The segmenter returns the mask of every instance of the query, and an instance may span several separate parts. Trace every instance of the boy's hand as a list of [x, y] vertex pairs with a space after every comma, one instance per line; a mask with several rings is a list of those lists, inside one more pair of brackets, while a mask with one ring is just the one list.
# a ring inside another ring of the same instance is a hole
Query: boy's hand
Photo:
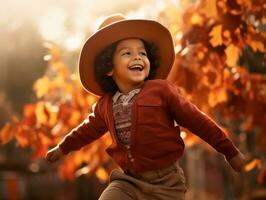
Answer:
[[245, 159], [244, 155], [240, 152], [240, 153], [236, 155], [236, 156], [232, 158], [228, 161], [231, 166], [234, 170], [234, 171], [238, 173], [241, 172], [242, 168], [243, 168], [245, 163]]
[[59, 149], [61, 148], [57, 146], [47, 152], [45, 159], [49, 162], [54, 162], [58, 160], [64, 155], [61, 149]]

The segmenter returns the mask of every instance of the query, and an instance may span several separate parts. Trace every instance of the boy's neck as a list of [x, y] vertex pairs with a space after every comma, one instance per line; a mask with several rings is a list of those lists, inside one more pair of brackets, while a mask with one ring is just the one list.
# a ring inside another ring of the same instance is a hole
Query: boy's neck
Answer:
[[126, 85], [122, 85], [118, 86], [120, 92], [126, 95], [131, 91], [135, 89], [141, 88], [143, 86], [144, 82], [141, 83], [137, 85], [132, 85], [128, 86]]

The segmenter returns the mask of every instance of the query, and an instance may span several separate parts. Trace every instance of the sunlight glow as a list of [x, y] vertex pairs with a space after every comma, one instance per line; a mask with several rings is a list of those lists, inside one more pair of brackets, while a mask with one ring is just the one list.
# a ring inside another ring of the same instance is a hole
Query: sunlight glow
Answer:
[[79, 49], [82, 43], [81, 36], [79, 36], [75, 35], [77, 36], [72, 36], [67, 38], [65, 41], [64, 47], [65, 46], [67, 50], [73, 51], [74, 50]]
[[180, 135], [182, 139], [185, 139], [187, 137], [187, 133], [185, 131], [181, 131]]
[[41, 19], [39, 25], [39, 29], [41, 34], [45, 40], [49, 40], [54, 41], [59, 39], [65, 33], [63, 32], [64, 22], [66, 17], [64, 11], [60, 9], [54, 9], [51, 11], [45, 16]]

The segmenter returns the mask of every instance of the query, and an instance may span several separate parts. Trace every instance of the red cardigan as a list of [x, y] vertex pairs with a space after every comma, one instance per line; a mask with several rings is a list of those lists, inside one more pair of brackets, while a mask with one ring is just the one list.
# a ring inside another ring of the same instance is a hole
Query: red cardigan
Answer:
[[150, 170], [162, 168], [172, 163], [182, 156], [184, 149], [184, 143], [180, 135], [180, 130], [179, 126], [175, 126], [174, 120], [179, 125], [188, 129], [208, 143], [219, 152], [225, 155], [227, 161], [239, 153], [238, 149], [233, 145], [231, 141], [217, 124], [178, 93], [174, 85], [166, 80], [156, 79], [147, 81], [143, 84], [142, 89], [135, 99], [132, 109], [131, 144], [131, 147], [127, 149], [117, 140], [115, 133], [114, 121], [112, 113], [112, 94], [108, 93], [102, 96], [97, 103], [93, 113], [89, 115], [87, 119], [76, 128], [69, 133], [59, 145], [65, 155], [73, 150], [77, 150], [85, 145], [90, 143], [100, 137], [108, 131], [112, 134], [112, 143], [106, 151], [123, 170], [130, 170], [139, 173]]

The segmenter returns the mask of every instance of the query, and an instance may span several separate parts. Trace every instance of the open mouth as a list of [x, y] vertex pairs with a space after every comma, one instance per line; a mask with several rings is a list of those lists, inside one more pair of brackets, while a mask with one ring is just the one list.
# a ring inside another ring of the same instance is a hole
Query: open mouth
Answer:
[[143, 66], [139, 65], [134, 65], [130, 67], [129, 70], [136, 71], [141, 71], [145, 68]]

